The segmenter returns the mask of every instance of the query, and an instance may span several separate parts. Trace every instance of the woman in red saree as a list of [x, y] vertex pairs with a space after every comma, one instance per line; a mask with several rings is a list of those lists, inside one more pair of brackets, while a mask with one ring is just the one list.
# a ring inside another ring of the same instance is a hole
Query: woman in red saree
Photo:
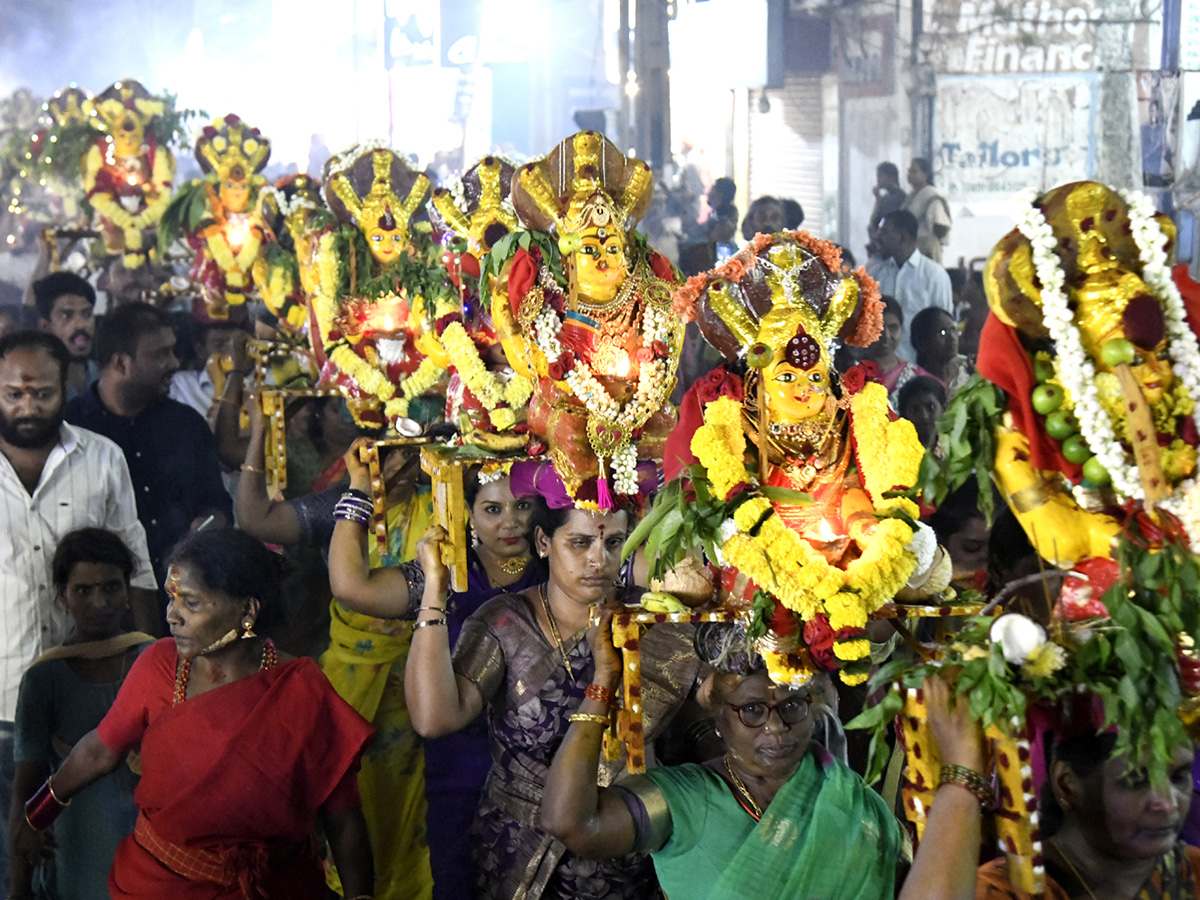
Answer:
[[194, 532], [173, 551], [167, 582], [172, 598], [167, 617], [174, 638], [158, 641], [137, 660], [105, 720], [77, 744], [60, 769], [27, 804], [28, 840], [33, 842], [70, 797], [116, 766], [130, 750], [140, 748], [143, 775], [134, 795], [139, 814], [133, 834], [118, 847], [108, 881], [112, 898], [170, 898], [177, 900], [324, 899], [324, 879], [312, 836], [314, 819], [320, 815], [349, 900], [370, 898], [373, 884], [372, 863], [356, 782], [359, 755], [371, 732], [366, 722], [338, 697], [312, 660], [286, 658], [253, 632], [279, 608], [279, 576], [275, 558], [258, 542], [240, 531]]

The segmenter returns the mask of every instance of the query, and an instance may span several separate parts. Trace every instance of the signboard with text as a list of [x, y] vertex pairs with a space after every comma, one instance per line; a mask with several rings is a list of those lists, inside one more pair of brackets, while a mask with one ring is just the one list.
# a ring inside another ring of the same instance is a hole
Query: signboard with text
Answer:
[[930, 32], [931, 61], [938, 74], [993, 75], [1049, 74], [1087, 72], [1095, 69], [1093, 23], [1099, 15], [1100, 0], [937, 0], [933, 9]]
[[1029, 187], [1045, 189], [1064, 182], [1088, 178], [1092, 173], [1094, 153], [1094, 75], [1053, 77], [943, 77], [938, 79], [934, 144], [936, 184], [955, 203], [1007, 202], [1018, 192]]

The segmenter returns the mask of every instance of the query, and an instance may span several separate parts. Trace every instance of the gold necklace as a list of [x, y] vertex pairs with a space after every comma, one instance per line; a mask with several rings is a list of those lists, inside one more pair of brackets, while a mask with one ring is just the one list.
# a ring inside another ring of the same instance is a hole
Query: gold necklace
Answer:
[[556, 644], [568, 675], [572, 674], [569, 658], [560, 634], [555, 617], [552, 611], [548, 598], [546, 582], [539, 586], [539, 595], [546, 613], [553, 638]]
[[518, 575], [523, 572], [530, 562], [530, 558], [524, 555], [519, 557], [508, 558], [496, 556], [495, 559], [498, 566], [506, 574], [512, 576]]
[[1092, 900], [1097, 900], [1096, 896], [1092, 890], [1088, 882], [1083, 876], [1057, 838], [1055, 837], [1050, 839], [1059, 854], [1081, 886], [1083, 886]]
[[734, 786], [739, 793], [747, 802], [750, 808], [748, 811], [756, 820], [761, 820], [763, 810], [755, 800], [742, 780], [737, 774], [732, 766], [730, 754], [727, 752], [724, 757], [724, 763], [727, 771]]

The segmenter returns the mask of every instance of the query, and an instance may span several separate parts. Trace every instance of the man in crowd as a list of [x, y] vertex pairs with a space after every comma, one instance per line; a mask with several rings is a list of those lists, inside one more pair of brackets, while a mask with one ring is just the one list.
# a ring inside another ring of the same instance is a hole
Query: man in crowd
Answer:
[[881, 255], [868, 261], [867, 272], [878, 281], [881, 293], [895, 298], [903, 310], [904, 332], [902, 346], [908, 359], [915, 360], [916, 354], [911, 342], [911, 323], [916, 314], [927, 307], [937, 307], [943, 309], [953, 317], [954, 311], [950, 278], [945, 268], [917, 251], [918, 222], [908, 210], [896, 210], [883, 216], [875, 238]]
[[940, 264], [942, 260], [942, 248], [948, 243], [951, 224], [948, 202], [933, 186], [933, 173], [931, 163], [925, 158], [914, 158], [906, 174], [912, 190], [903, 208], [912, 213], [919, 225], [918, 238], [918, 248], [920, 252]]
[[67, 420], [110, 438], [124, 451], [137, 497], [138, 515], [146, 531], [151, 561], [161, 580], [164, 560], [175, 543], [192, 528], [225, 525], [232, 519], [232, 503], [222, 483], [215, 440], [202, 417], [195, 410], [168, 398], [172, 377], [180, 365], [174, 354], [175, 336], [165, 313], [146, 303], [129, 303], [104, 316], [97, 337], [97, 356], [102, 370], [96, 383], [67, 407]]
[[58, 271], [34, 282], [31, 287], [39, 316], [39, 327], [59, 338], [66, 347], [71, 357], [67, 375], [67, 402], [82, 393], [98, 375], [98, 366], [90, 359], [95, 329], [94, 307], [96, 300], [95, 290], [89, 282], [72, 272]]
[[898, 167], [893, 163], [885, 161], [876, 167], [877, 180], [872, 190], [875, 202], [868, 224], [869, 241], [868, 246], [868, 256], [880, 256], [876, 240], [876, 234], [882, 217], [888, 213], [903, 208], [908, 196], [900, 186]]
[[156, 584], [149, 560], [145, 532], [139, 523], [129, 471], [119, 448], [108, 439], [64, 423], [66, 379], [73, 357], [55, 335], [36, 331], [15, 331], [0, 339], [0, 491], [0, 521], [4, 521], [4, 540], [0, 542], [0, 810], [0, 832], [0, 868], [7, 879], [7, 825], [13, 774], [13, 724], [21, 675], [34, 660], [68, 636], [71, 621], [64, 605], [56, 598], [50, 566], [60, 537], [76, 529], [91, 526], [113, 530], [134, 553], [138, 563], [129, 597], [135, 625], [141, 630], [158, 634]]

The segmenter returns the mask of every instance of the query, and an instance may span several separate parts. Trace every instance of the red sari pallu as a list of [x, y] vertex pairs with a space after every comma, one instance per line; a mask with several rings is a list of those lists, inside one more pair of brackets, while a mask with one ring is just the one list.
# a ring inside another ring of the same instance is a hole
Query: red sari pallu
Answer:
[[288, 898], [323, 900], [327, 892], [311, 832], [318, 811], [346, 809], [359, 805], [356, 777], [359, 754], [372, 733], [369, 725], [338, 697], [319, 668], [309, 659], [295, 659], [171, 706], [178, 658], [173, 639], [160, 640], [137, 660], [98, 732], [103, 743], [121, 755], [140, 746], [142, 773], [134, 798], [139, 814], [134, 833], [119, 845], [108, 881], [112, 898], [171, 898], [175, 900], [224, 900]]

